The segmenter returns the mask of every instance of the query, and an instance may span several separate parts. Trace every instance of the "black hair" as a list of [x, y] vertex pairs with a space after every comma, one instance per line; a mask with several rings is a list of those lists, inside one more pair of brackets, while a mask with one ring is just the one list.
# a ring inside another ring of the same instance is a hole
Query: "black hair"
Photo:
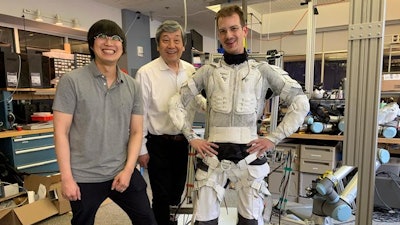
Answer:
[[87, 39], [89, 47], [90, 54], [92, 59], [95, 59], [95, 55], [92, 49], [94, 44], [94, 39], [97, 35], [101, 33], [106, 35], [109, 36], [117, 35], [121, 37], [123, 41], [122, 43], [123, 47], [123, 54], [127, 53], [126, 52], [126, 38], [125, 34], [120, 26], [113, 21], [105, 19], [102, 19], [93, 24], [90, 28], [87, 34]]

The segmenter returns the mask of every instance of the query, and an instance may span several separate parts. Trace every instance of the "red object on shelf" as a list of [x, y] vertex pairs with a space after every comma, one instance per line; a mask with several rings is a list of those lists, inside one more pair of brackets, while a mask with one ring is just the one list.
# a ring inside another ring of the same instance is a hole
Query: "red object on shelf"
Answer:
[[49, 121], [53, 120], [53, 115], [51, 114], [49, 115], [31, 115], [31, 117], [32, 121], [36, 121], [41, 122]]

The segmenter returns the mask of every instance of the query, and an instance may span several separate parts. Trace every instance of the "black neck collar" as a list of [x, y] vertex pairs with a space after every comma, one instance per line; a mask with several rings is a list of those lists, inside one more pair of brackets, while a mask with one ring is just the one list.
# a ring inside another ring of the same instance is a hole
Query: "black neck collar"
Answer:
[[229, 65], [236, 65], [240, 64], [244, 62], [248, 59], [248, 55], [245, 48], [245, 50], [244, 53], [235, 55], [224, 52], [223, 57], [224, 57], [224, 61]]

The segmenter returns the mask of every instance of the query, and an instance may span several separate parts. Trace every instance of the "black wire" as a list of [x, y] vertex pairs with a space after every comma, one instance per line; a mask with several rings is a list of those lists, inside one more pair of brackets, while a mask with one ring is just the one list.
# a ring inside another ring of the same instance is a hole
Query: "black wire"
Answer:
[[[291, 172], [292, 171], [287, 169], [289, 168], [292, 169], [292, 155], [290, 150], [284, 161], [279, 167], [283, 165], [284, 164], [286, 164], [285, 169], [284, 167], [283, 175], [279, 189], [280, 193], [281, 191], [280, 197], [277, 203], [273, 208], [275, 208], [278, 206], [279, 206], [278, 213], [279, 213], [278, 218], [278, 224], [281, 224], [282, 210], [282, 206], [284, 202], [284, 197], [289, 190], [287, 190], [288, 185], [289, 183]], [[283, 189], [281, 189], [282, 187], [283, 185]], [[276, 170], [275, 168], [274, 172]], [[272, 218], [272, 213], [271, 216]]]
[[285, 164], [285, 162], [282, 162], [282, 163], [278, 165], [275, 169], [274, 169], [268, 174], [270, 174], [275, 172], [284, 165], [282, 164]]
[[292, 171], [288, 171], [288, 169], [291, 164], [291, 157], [290, 150], [288, 156], [287, 154], [286, 163], [286, 167], [284, 169], [284, 176], [285, 180], [283, 181], [285, 181], [283, 191], [283, 197], [286, 196], [286, 195], [288, 192], [287, 188], [289, 183], [291, 172]]

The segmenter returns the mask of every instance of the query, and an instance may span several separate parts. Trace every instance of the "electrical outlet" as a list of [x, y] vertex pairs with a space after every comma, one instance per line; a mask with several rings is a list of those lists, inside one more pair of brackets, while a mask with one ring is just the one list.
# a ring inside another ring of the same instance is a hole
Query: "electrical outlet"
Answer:
[[400, 35], [398, 34], [393, 34], [392, 37], [392, 43], [399, 43], [400, 41]]
[[144, 55], [144, 50], [142, 46], [137, 46], [137, 54], [139, 57], [143, 57]]

